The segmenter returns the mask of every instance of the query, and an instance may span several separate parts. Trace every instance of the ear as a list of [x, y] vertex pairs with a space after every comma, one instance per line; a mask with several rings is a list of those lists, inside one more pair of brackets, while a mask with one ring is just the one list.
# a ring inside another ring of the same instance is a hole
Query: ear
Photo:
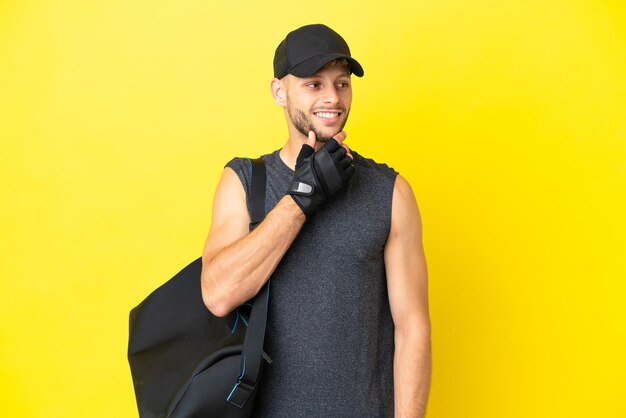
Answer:
[[281, 80], [277, 78], [273, 78], [271, 82], [271, 89], [272, 95], [276, 103], [284, 108], [287, 104], [287, 90], [285, 85], [285, 81]]

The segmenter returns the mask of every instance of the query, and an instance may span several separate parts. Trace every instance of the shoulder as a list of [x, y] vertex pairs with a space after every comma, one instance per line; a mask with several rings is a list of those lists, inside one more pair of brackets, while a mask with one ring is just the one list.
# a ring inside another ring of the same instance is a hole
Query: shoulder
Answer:
[[225, 164], [224, 167], [225, 169], [226, 167], [230, 168], [238, 174], [243, 173], [241, 174], [246, 174], [250, 169], [250, 162], [249, 158], [243, 157], [234, 157]]
[[391, 234], [398, 234], [405, 233], [408, 231], [421, 231], [421, 217], [418, 205], [412, 188], [409, 182], [402, 176], [398, 174], [394, 186], [392, 202], [392, 217]]
[[266, 163], [270, 163], [277, 153], [278, 151], [273, 152], [264, 154], [259, 157], [234, 157], [229, 161], [225, 164], [224, 168], [228, 167], [230, 168], [241, 177], [242, 176], [251, 177], [251, 168], [252, 170], [251, 160], [255, 158], [260, 158]]
[[[243, 188], [247, 200], [251, 186], [252, 172], [252, 157], [234, 157], [224, 165], [224, 172], [222, 176], [231, 180], [226, 182], [229, 188], [235, 186], [232, 180], [238, 178], [239, 180], [239, 184], [238, 189]], [[266, 165], [271, 165], [273, 160], [277, 154], [277, 150], [273, 152], [261, 155], [260, 157]]]
[[414, 195], [413, 190], [410, 184], [402, 175], [398, 174], [394, 186], [394, 198], [398, 195], [398, 198], [404, 201], [409, 200], [416, 200]]
[[421, 218], [415, 195], [413, 189], [408, 180], [393, 168], [384, 163], [380, 163], [370, 158], [364, 157], [353, 150], [354, 160], [357, 171], [369, 173], [364, 180], [369, 187], [376, 187], [371, 185], [378, 183], [379, 185], [381, 180], [373, 180], [382, 178], [386, 186], [385, 188], [389, 194], [391, 219], [390, 232], [397, 233], [408, 227], [421, 229]]
[[[222, 179], [220, 182], [224, 187], [231, 188], [243, 189], [244, 194], [247, 195], [248, 193], [251, 176], [251, 164], [249, 159], [244, 157], [234, 157], [224, 165], [224, 171], [222, 175]], [[238, 177], [239, 183], [235, 180]], [[237, 188], [237, 182], [240, 185]]]
[[394, 169], [387, 164], [378, 162], [371, 158], [365, 157], [354, 150], [351, 150], [351, 152], [354, 157], [354, 164], [358, 172], [359, 171], [364, 171], [370, 175], [382, 177], [389, 181], [393, 183], [398, 175], [399, 173]]

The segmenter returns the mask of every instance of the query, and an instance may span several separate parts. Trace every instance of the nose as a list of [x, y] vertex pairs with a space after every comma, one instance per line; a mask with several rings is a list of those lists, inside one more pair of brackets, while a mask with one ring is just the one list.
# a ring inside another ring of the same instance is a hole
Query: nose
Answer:
[[336, 104], [339, 102], [339, 95], [334, 85], [331, 84], [325, 91], [324, 101], [325, 103]]

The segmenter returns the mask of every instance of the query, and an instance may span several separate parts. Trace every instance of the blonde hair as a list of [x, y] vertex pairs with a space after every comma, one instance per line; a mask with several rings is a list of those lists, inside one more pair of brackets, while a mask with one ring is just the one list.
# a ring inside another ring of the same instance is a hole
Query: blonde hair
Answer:
[[348, 69], [349, 73], [352, 73], [348, 62], [346, 58], [338, 58], [329, 62], [322, 67], [323, 68], [329, 66], [335, 66], [339, 65], [344, 67]]

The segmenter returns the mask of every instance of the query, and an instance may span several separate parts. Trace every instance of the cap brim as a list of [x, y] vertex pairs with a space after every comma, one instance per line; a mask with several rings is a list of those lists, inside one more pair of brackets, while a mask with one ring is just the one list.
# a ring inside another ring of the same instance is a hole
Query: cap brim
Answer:
[[301, 78], [306, 77], [311, 77], [325, 65], [330, 62], [338, 58], [344, 58], [348, 61], [351, 73], [355, 74], [356, 76], [361, 77], [364, 75], [364, 71], [361, 65], [353, 58], [347, 55], [339, 53], [333, 54], [318, 54], [302, 62], [288, 70], [288, 73]]

